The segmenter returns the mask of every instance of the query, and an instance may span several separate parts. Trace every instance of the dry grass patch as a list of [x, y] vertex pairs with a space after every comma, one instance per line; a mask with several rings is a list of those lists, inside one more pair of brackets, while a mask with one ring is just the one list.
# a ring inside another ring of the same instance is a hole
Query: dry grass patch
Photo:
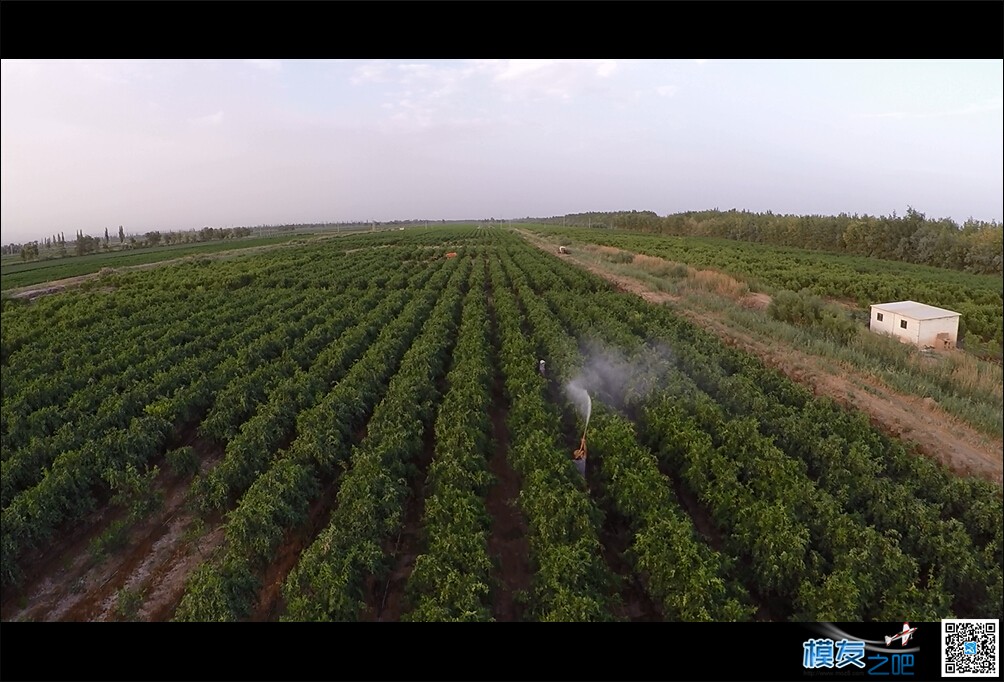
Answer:
[[769, 306], [772, 300], [772, 299], [768, 294], [762, 293], [755, 293], [751, 292], [745, 296], [740, 300], [740, 303], [743, 307], [754, 310], [766, 310]]
[[966, 353], [958, 351], [948, 351], [946, 360], [950, 374], [950, 382], [959, 388], [972, 394], [980, 394], [992, 396], [999, 402], [1004, 400], [1004, 372], [1000, 366], [980, 359]]
[[[609, 262], [627, 265], [636, 269], [635, 276], [646, 275], [659, 279], [680, 280], [683, 288], [712, 293], [738, 301], [744, 300], [750, 293], [749, 285], [726, 274], [712, 270], [697, 270], [683, 263], [644, 254], [636, 253], [605, 245], [586, 244], [582, 248], [586, 251], [590, 252]], [[750, 302], [750, 307], [759, 309], [766, 305], [760, 298]]]
[[633, 259], [632, 264], [650, 274], [659, 277], [670, 277], [676, 279], [683, 279], [691, 276], [694, 271], [690, 267], [685, 264], [667, 260], [642, 254], [635, 254]]
[[709, 270], [703, 270], [694, 272], [693, 281], [696, 288], [715, 293], [719, 295], [739, 300], [750, 292], [749, 285], [723, 273]]

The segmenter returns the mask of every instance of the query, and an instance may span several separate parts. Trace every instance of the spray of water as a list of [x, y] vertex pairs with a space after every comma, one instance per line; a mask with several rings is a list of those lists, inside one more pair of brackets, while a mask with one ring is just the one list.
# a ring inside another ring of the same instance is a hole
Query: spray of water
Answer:
[[584, 430], [588, 427], [589, 420], [591, 415], [592, 401], [587, 390], [579, 382], [579, 380], [572, 380], [566, 387], [566, 391], [571, 401], [575, 406], [585, 423]]
[[591, 413], [593, 397], [614, 408], [623, 408], [628, 403], [647, 396], [661, 384], [666, 372], [672, 366], [673, 352], [664, 345], [644, 346], [629, 357], [617, 349], [593, 342], [587, 344], [584, 361], [578, 374], [564, 386], [568, 398], [576, 407], [587, 427]]
[[592, 396], [596, 397], [603, 403], [616, 408], [624, 408], [628, 403], [646, 396], [660, 384], [659, 380], [672, 365], [672, 352], [665, 346], [644, 346], [636, 351], [630, 359], [617, 349], [606, 347], [598, 343], [588, 343], [583, 364], [578, 374], [564, 385], [565, 393], [584, 421], [581, 450], [575, 450], [574, 463], [581, 475], [586, 476], [585, 441], [592, 410]]

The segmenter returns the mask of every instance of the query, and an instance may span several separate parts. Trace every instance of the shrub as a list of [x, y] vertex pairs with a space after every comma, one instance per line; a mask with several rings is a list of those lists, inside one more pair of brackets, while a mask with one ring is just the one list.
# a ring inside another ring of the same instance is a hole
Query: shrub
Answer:
[[768, 307], [768, 313], [772, 318], [815, 331], [821, 336], [843, 345], [847, 344], [858, 332], [858, 325], [839, 307], [827, 303], [806, 288], [797, 293], [789, 290], [781, 290], [776, 294]]
[[172, 472], [179, 476], [188, 476], [193, 475], [199, 471], [199, 462], [196, 454], [192, 447], [187, 446], [167, 452], [165, 457], [168, 465]]

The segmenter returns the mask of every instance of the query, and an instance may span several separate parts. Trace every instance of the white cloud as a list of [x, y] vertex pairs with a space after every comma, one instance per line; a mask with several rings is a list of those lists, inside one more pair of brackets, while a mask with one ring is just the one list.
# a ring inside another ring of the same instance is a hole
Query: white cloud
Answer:
[[514, 59], [498, 63], [501, 69], [495, 76], [495, 81], [500, 81], [515, 80], [538, 74], [543, 70], [552, 67], [559, 62], [555, 60]]
[[897, 112], [885, 112], [870, 114], [861, 114], [856, 117], [858, 118], [883, 118], [904, 119], [912, 115], [906, 112], [899, 111]]
[[549, 60], [517, 59], [486, 65], [495, 70], [494, 81], [497, 85], [506, 89], [510, 95], [525, 97], [554, 97], [567, 100], [579, 94], [594, 84], [596, 80], [609, 78], [618, 68], [617, 60]]
[[5, 80], [8, 78], [19, 78], [27, 80], [32, 79], [37, 77], [41, 71], [42, 66], [38, 61], [19, 59], [3, 59], [0, 63], [0, 76]]
[[674, 85], [665, 85], [663, 86], [658, 86], [655, 90], [658, 95], [665, 97], [669, 97], [675, 95], [679, 88]]
[[434, 110], [422, 104], [411, 99], [401, 99], [397, 104], [397, 111], [391, 119], [399, 122], [423, 128], [431, 125]]
[[190, 119], [191, 123], [198, 126], [208, 127], [221, 125], [224, 119], [224, 112], [221, 110], [209, 115]]
[[408, 64], [401, 64], [397, 66], [398, 70], [407, 74], [413, 74], [420, 77], [425, 76], [429, 76], [434, 73], [435, 69], [432, 65], [423, 63], [410, 63]]
[[154, 64], [138, 60], [129, 61], [125, 60], [74, 60], [73, 63], [78, 73], [88, 78], [110, 84], [127, 84], [134, 80], [148, 76]]
[[421, 96], [434, 99], [448, 96], [458, 92], [463, 81], [476, 74], [479, 70], [474, 68], [439, 67], [430, 64], [403, 64], [398, 66], [401, 83], [419, 91]]
[[280, 60], [272, 59], [245, 59], [244, 62], [261, 70], [272, 73], [279, 73], [282, 69], [282, 65]]
[[462, 93], [465, 83], [476, 76], [489, 74], [489, 68], [484, 64], [468, 62], [450, 62], [445, 65], [440, 63], [404, 62], [370, 62], [356, 66], [351, 77], [352, 84], [379, 84], [388, 86], [382, 95], [387, 99], [379, 107], [392, 113], [386, 120], [369, 122], [386, 131], [425, 130], [438, 124], [453, 125], [457, 121], [466, 121], [466, 117], [457, 118], [457, 96]]
[[539, 76], [561, 76], [566, 77], [571, 73], [593, 71], [594, 75], [601, 77], [608, 77], [616, 70], [617, 64], [615, 60], [568, 60], [540, 59], [513, 59], [504, 64], [502, 69], [495, 77], [496, 81], [516, 80], [526, 78], [535, 78]]
[[910, 112], [902, 111], [884, 112], [869, 114], [861, 114], [857, 118], [875, 118], [910, 119], [937, 118], [978, 114], [1001, 110], [1004, 106], [1004, 98], [998, 96], [980, 104], [972, 103], [962, 107], [952, 109], [930, 112]]
[[699, 65], [704, 65], [710, 60], [706, 59], [694, 59], [694, 62]]
[[614, 60], [599, 60], [596, 73], [601, 77], [608, 77], [614, 73], [617, 69], [617, 62]]
[[[472, 103], [482, 102], [486, 89], [506, 101], [550, 99], [567, 100], [590, 91], [610, 90], [610, 78], [622, 68], [617, 60], [517, 60], [416, 61], [410, 62], [381, 60], [356, 64], [349, 79], [354, 85], [379, 84], [387, 87], [381, 94], [384, 101], [378, 106], [391, 114], [383, 122], [396, 130], [408, 128], [424, 129], [440, 124], [448, 127], [463, 126], [470, 120], [484, 120], [487, 111], [471, 112]], [[370, 121], [380, 127], [380, 121]]]
[[374, 62], [361, 65], [356, 68], [354, 74], [350, 81], [355, 84], [373, 82], [379, 83], [388, 82], [391, 80], [388, 74], [392, 69], [391, 65], [381, 62]]

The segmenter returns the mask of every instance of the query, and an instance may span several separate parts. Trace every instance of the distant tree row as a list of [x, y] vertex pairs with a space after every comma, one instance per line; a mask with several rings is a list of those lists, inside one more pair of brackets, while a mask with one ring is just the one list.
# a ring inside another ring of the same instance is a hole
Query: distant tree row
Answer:
[[949, 219], [933, 220], [909, 206], [905, 216], [878, 216], [841, 214], [837, 216], [808, 215], [804, 216], [729, 210], [692, 211], [661, 217], [650, 211], [633, 211], [573, 214], [546, 219], [546, 223], [636, 230], [683, 236], [717, 237], [780, 246], [804, 248], [902, 261], [983, 274], [1001, 274], [1004, 243], [1001, 223], [968, 219], [961, 226]]
[[[79, 229], [73, 242], [73, 255], [80, 256], [103, 251], [139, 248], [173, 244], [194, 243], [251, 236], [256, 229], [249, 227], [219, 228], [205, 227], [200, 230], [180, 231], [151, 231], [139, 236], [126, 236], [123, 226], [118, 227], [118, 244], [113, 246], [108, 228], [105, 228], [103, 239], [85, 234]], [[19, 254], [24, 261], [41, 258], [48, 259], [67, 256], [67, 244], [63, 232], [41, 241], [37, 240], [23, 243], [13, 243], [0, 246], [0, 253], [7, 255]], [[278, 228], [269, 228], [269, 232], [293, 230], [292, 226]]]
[[[650, 211], [633, 211], [601, 212], [591, 212], [571, 214], [545, 219], [543, 222], [551, 224], [600, 228], [663, 232], [665, 219]], [[541, 222], [539, 219], [526, 219], [535, 222]]]

